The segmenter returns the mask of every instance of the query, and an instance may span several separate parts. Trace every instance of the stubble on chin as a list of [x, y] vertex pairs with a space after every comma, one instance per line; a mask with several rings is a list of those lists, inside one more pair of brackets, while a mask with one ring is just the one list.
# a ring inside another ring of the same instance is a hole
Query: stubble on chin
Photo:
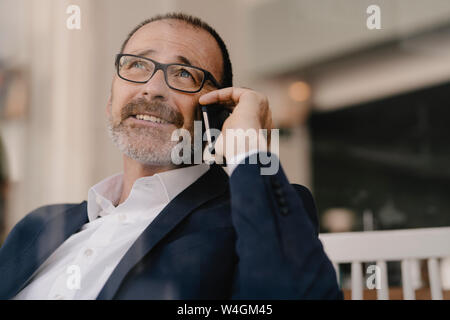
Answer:
[[125, 123], [127, 121], [122, 121], [115, 125], [112, 117], [108, 115], [107, 124], [108, 133], [113, 142], [119, 149], [123, 153], [129, 157], [145, 165], [151, 165], [166, 166], [172, 164], [171, 157], [172, 148], [178, 143], [170, 140], [172, 133], [167, 130], [162, 130], [155, 128], [141, 126], [133, 124]]

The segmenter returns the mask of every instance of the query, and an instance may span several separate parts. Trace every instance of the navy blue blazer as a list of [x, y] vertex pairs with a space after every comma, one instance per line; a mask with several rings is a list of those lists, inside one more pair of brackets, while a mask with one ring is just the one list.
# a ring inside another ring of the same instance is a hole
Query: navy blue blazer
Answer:
[[[172, 200], [138, 238], [119, 263], [96, 299], [342, 299], [342, 293], [338, 286], [335, 272], [318, 238], [318, 221], [312, 196], [307, 188], [289, 183], [281, 167], [277, 174], [270, 176], [260, 174], [260, 164], [239, 164], [230, 178], [218, 165], [212, 165], [209, 171]], [[0, 299], [11, 299], [22, 289], [31, 275], [69, 236], [79, 231], [83, 224], [87, 223], [87, 201], [76, 204], [63, 204], [44, 206], [33, 211], [20, 221], [11, 231], [0, 250]]]

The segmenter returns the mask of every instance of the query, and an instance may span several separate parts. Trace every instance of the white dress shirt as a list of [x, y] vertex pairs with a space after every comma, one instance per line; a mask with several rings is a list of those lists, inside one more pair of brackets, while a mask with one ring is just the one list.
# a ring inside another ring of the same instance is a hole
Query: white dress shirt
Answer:
[[88, 194], [87, 211], [89, 222], [83, 225], [80, 231], [69, 237], [34, 273], [30, 278], [27, 286], [16, 295], [13, 299], [95, 299], [122, 258], [138, 237], [172, 199], [208, 171], [209, 167], [206, 163], [159, 173], [152, 176], [143, 177], [136, 180], [126, 201], [115, 207], [113, 203], [118, 203], [122, 192], [123, 172], [107, 178], [90, 188]]

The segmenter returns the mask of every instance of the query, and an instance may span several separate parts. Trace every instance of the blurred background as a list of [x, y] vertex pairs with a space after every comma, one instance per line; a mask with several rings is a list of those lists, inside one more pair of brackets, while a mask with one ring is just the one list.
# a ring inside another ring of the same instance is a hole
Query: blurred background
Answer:
[[[80, 202], [86, 199], [88, 188], [106, 177], [122, 170], [122, 158], [106, 133], [105, 109], [114, 72], [114, 58], [127, 34], [141, 21], [159, 13], [179, 11], [198, 16], [213, 26], [227, 43], [233, 65], [236, 86], [245, 86], [264, 92], [269, 98], [275, 124], [280, 130], [280, 151], [281, 163], [291, 182], [306, 185], [314, 194], [321, 223], [321, 232], [359, 231], [450, 226], [450, 126], [446, 123], [450, 117], [450, 1], [446, 0], [208, 0], [94, 0], [0, 0], [0, 211], [1, 241], [21, 218], [35, 208], [51, 203]], [[71, 5], [79, 5], [81, 16], [80, 29], [69, 29], [66, 22], [71, 15], [66, 10]], [[367, 23], [371, 16], [366, 10], [372, 4], [379, 5], [381, 29], [370, 29]], [[443, 275], [446, 288], [450, 289], [448, 273]], [[394, 284], [400, 280], [394, 276], [389, 280]]]

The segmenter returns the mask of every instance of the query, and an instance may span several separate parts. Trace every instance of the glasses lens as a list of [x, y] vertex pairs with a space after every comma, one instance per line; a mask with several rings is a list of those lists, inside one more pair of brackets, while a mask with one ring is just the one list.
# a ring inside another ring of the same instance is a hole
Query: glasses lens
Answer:
[[122, 56], [119, 61], [119, 75], [124, 78], [128, 80], [137, 81], [147, 81], [153, 73], [155, 67], [153, 62], [138, 57], [126, 56]]
[[167, 70], [167, 80], [169, 85], [174, 88], [186, 91], [197, 91], [201, 87], [203, 80], [205, 76], [203, 71], [192, 67], [179, 65], [170, 65]]

